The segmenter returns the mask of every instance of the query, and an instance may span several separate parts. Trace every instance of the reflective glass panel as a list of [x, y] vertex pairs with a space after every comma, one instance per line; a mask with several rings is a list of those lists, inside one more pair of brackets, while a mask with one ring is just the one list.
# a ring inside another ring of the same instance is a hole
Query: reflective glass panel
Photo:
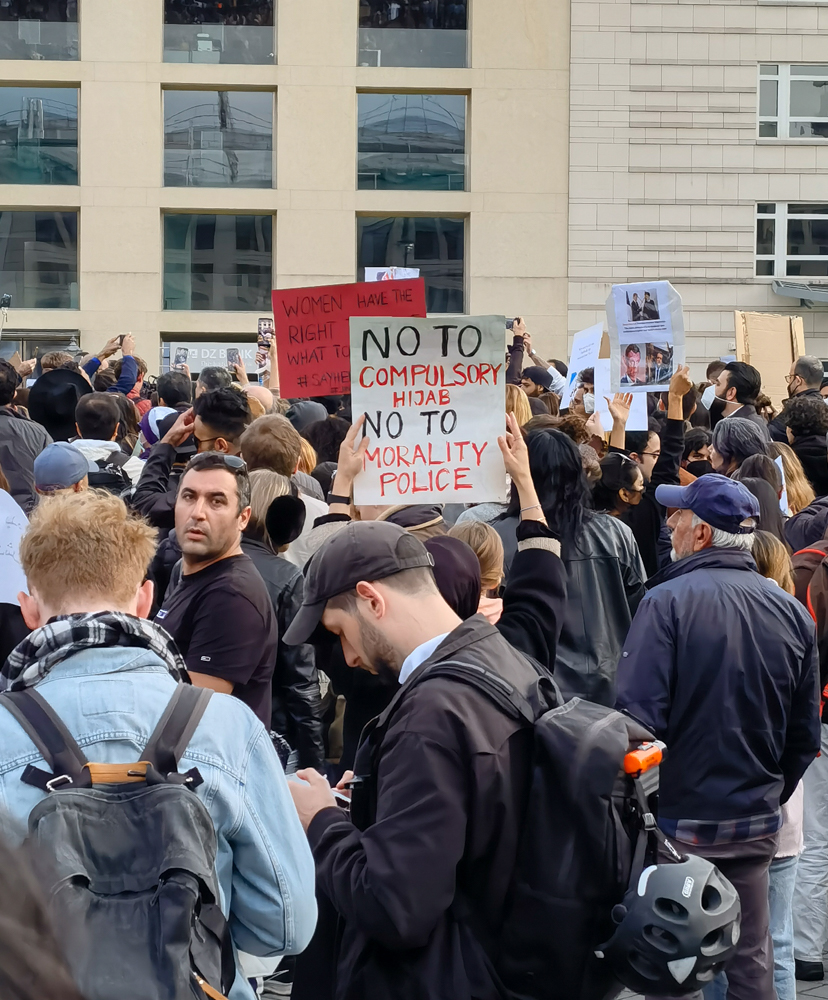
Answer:
[[759, 111], [760, 115], [775, 117], [778, 112], [778, 82], [775, 80], [760, 80]]
[[757, 234], [756, 253], [760, 255], [775, 254], [775, 219], [761, 218], [757, 220]]
[[276, 42], [273, 0], [165, 0], [164, 62], [177, 62], [225, 64], [270, 64], [275, 62]]
[[461, 67], [467, 65], [467, 50], [468, 0], [359, 0], [359, 53], [358, 64], [364, 66], [396, 66]]
[[61, 309], [78, 308], [77, 245], [78, 213], [71, 212], [0, 211], [0, 292], [12, 294], [12, 308], [52, 308]]
[[790, 84], [790, 114], [791, 118], [823, 117], [828, 118], [828, 80], [818, 81], [792, 80]]
[[78, 184], [78, 93], [77, 89], [0, 87], [0, 184]]
[[828, 255], [828, 219], [795, 219], [788, 222], [788, 244], [787, 253], [791, 256], [817, 256]]
[[77, 60], [79, 56], [78, 49], [78, 0], [0, 0], [0, 59], [51, 60]]

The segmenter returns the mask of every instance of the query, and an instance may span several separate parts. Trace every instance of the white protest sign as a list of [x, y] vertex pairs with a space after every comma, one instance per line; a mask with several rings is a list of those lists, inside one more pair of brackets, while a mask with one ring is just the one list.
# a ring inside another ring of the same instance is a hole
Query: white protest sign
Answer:
[[394, 266], [389, 266], [385, 267], [365, 267], [365, 282], [373, 282], [393, 280], [416, 279], [420, 277], [420, 269]]
[[570, 407], [572, 395], [577, 387], [581, 371], [593, 367], [598, 360], [603, 331], [603, 324], [601, 323], [581, 331], [574, 336], [568, 371], [567, 382], [561, 401], [561, 409]]
[[[600, 359], [595, 362], [595, 410], [600, 415], [602, 426], [607, 430], [612, 430], [613, 420], [606, 401], [607, 397], [612, 399], [614, 392], [610, 389], [611, 377], [611, 359]], [[646, 394], [634, 394], [626, 430], [631, 431], [640, 431], [647, 430], [649, 420]], [[628, 391], [626, 387], [621, 391]]]
[[0, 603], [18, 605], [18, 593], [22, 591], [28, 593], [28, 586], [20, 561], [19, 550], [20, 542], [28, 524], [26, 516], [10, 494], [0, 490]]
[[365, 433], [370, 441], [363, 472], [355, 481], [356, 504], [411, 504], [441, 502], [504, 502], [507, 483], [497, 437], [505, 433], [505, 317], [493, 316], [440, 319], [354, 317], [350, 319], [352, 410], [354, 416], [366, 413]]
[[611, 380], [612, 390], [636, 393], [667, 390], [673, 374], [685, 362], [685, 340], [681, 297], [669, 281], [654, 281], [614, 286], [606, 304], [612, 363]]

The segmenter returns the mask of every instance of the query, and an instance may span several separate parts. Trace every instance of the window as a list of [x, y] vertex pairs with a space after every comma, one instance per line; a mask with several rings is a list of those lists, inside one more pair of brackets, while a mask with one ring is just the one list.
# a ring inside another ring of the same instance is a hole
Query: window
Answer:
[[3, 0], [0, 4], [0, 59], [78, 60], [78, 0]]
[[465, 133], [466, 97], [461, 95], [411, 94], [364, 94], [358, 94], [358, 188], [363, 189], [380, 189], [463, 190], [465, 186]]
[[0, 87], [0, 184], [78, 184], [78, 93], [77, 89]]
[[467, 48], [468, 0], [359, 0], [359, 66], [465, 67], [467, 63]]
[[268, 92], [208, 91], [168, 91], [164, 95], [165, 137], [165, 186], [271, 188], [272, 182], [273, 94]]
[[11, 293], [13, 308], [50, 308], [61, 309], [78, 308], [77, 243], [78, 216], [77, 212], [18, 211], [0, 211], [0, 294]]
[[0, 356], [5, 360], [10, 360], [16, 352], [23, 361], [32, 359], [54, 351], [67, 351], [71, 354], [78, 352], [80, 357], [84, 354], [79, 348], [79, 331], [65, 330], [39, 331], [22, 331], [5, 328], [0, 343]]
[[274, 0], [165, 0], [164, 62], [241, 64], [272, 64], [275, 60]]
[[816, 65], [783, 65], [769, 64], [760, 66], [759, 93], [759, 136], [765, 138], [828, 139], [828, 64]]
[[358, 217], [358, 280], [364, 280], [365, 267], [396, 266], [418, 268], [425, 279], [427, 308], [429, 313], [464, 313], [464, 241], [465, 223], [463, 218], [426, 217], [404, 217], [388, 218]]
[[828, 204], [798, 203], [783, 204], [773, 203], [761, 203], [757, 205], [756, 275], [783, 277], [801, 276], [806, 277], [828, 277]]
[[164, 308], [172, 310], [198, 310], [269, 311], [271, 307], [272, 271], [272, 217], [256, 215], [222, 215], [166, 214], [164, 220]]

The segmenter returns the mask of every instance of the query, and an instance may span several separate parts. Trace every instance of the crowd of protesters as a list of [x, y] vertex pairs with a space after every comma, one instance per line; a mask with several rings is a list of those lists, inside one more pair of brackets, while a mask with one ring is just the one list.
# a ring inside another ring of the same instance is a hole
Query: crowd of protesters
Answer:
[[[633, 727], [666, 744], [658, 816], [664, 859], [702, 865], [720, 903], [701, 903], [690, 965], [670, 961], [683, 940], [662, 912], [628, 957], [649, 996], [795, 1000], [795, 979], [820, 980], [828, 934], [828, 740], [822, 735], [820, 693], [828, 681], [828, 419], [822, 362], [806, 355], [790, 366], [787, 401], [777, 413], [751, 364], [713, 361], [699, 385], [679, 366], [664, 393], [648, 392], [648, 429], [629, 431], [632, 395], [609, 398], [610, 427], [596, 415], [594, 372], [581, 371], [568, 408], [561, 409], [567, 365], [539, 357], [520, 318], [510, 336], [501, 454], [512, 488], [507, 504], [359, 506], [352, 499], [369, 440], [347, 397], [282, 400], [274, 350], [262, 385], [242, 369], [171, 370], [153, 378], [128, 335], [81, 359], [57, 351], [17, 367], [0, 360], [0, 478], [7, 570], [25, 574], [25, 588], [0, 602], [0, 830], [0, 883], [20, 907], [0, 901], [0, 961], [17, 997], [126, 998], [154, 995], [140, 976], [159, 975], [169, 996], [294, 997], [304, 1000], [507, 998], [500, 963], [531, 795], [532, 731], [475, 687], [445, 672], [457, 664], [500, 679], [514, 703], [535, 714], [578, 697], [598, 710], [619, 708]], [[170, 838], [169, 810], [200, 802], [188, 815], [207, 849], [169, 845], [154, 882], [115, 833], [126, 814], [106, 813], [111, 832], [91, 852], [73, 808], [90, 824], [102, 800], [83, 796], [123, 781], [164, 787], [155, 828]], [[202, 948], [183, 972], [172, 945], [149, 959], [112, 955], [105, 942], [133, 927], [94, 894], [121, 892], [130, 899], [166, 900], [166, 919], [139, 907], [138, 932], [163, 939], [173, 920], [192, 913]], [[187, 893], [171, 891], [167, 873], [196, 871]], [[681, 879], [673, 916], [688, 905], [695, 876]], [[525, 997], [559, 996], [524, 982]], [[630, 923], [613, 910], [622, 938]]]

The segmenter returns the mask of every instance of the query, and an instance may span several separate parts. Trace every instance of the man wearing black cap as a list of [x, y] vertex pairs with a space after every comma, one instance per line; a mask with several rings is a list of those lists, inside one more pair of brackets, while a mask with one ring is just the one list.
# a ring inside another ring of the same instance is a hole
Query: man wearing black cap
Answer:
[[639, 606], [629, 632], [617, 675], [617, 704], [667, 744], [669, 751], [663, 766], [658, 823], [684, 853], [699, 854], [714, 862], [739, 890], [742, 906], [741, 937], [736, 955], [727, 967], [728, 996], [740, 1000], [774, 1000], [773, 961], [768, 926], [768, 869], [776, 851], [781, 807], [789, 798], [820, 748], [820, 731], [817, 656], [813, 621], [796, 599], [757, 572], [751, 551], [760, 504], [743, 484], [712, 473], [686, 487], [662, 485], [656, 491], [657, 502], [678, 510], [667, 522], [672, 531], [673, 565], [648, 581], [650, 591]]
[[[317, 863], [318, 897], [338, 914], [341, 931], [333, 957], [321, 945], [314, 958], [299, 960], [294, 996], [322, 1000], [332, 992], [332, 984], [319, 978], [334, 968], [336, 995], [384, 1000], [399, 997], [500, 997], [481, 939], [495, 937], [501, 929], [528, 789], [532, 732], [505, 714], [478, 690], [450, 677], [428, 675], [432, 666], [458, 660], [494, 671], [538, 707], [538, 670], [480, 615], [462, 622], [439, 595], [430, 556], [421, 542], [399, 526], [385, 522], [349, 523], [324, 543], [305, 569], [304, 604], [285, 636], [286, 643], [304, 642], [321, 626], [339, 636], [348, 665], [387, 677], [399, 690], [358, 750], [351, 819], [339, 810], [325, 779], [309, 771], [291, 789]], [[520, 545], [554, 548], [558, 543], [549, 537], [531, 537]], [[475, 920], [457, 922], [460, 905], [472, 908]], [[309, 963], [317, 975], [312, 985], [306, 979]], [[530, 509], [531, 520], [543, 520], [540, 509]]]
[[538, 397], [547, 392], [551, 391], [553, 384], [553, 379], [548, 370], [538, 366], [531, 366], [524, 369], [521, 381], [521, 386], [528, 397]]

